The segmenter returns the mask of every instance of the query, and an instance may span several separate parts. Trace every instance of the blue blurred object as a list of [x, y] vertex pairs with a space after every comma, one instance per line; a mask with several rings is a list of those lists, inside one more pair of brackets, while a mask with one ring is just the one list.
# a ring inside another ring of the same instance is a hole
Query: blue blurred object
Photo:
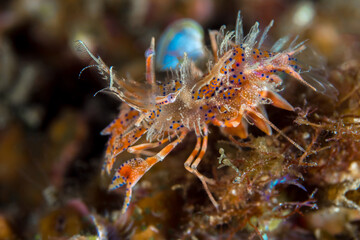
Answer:
[[183, 19], [175, 22], [169, 26], [167, 28], [160, 38], [156, 53], [156, 65], [158, 69], [163, 70], [175, 69], [179, 63], [179, 59], [183, 58], [185, 51], [191, 60], [195, 61], [203, 57], [205, 53], [204, 48], [204, 30], [198, 23], [193, 20], [189, 19]]
[[304, 186], [297, 182], [297, 179], [294, 179], [292, 178], [288, 175], [285, 176], [281, 178], [276, 179], [270, 182], [269, 187], [270, 192], [272, 190], [273, 190], [276, 185], [281, 184], [295, 185], [296, 186], [307, 192], [306, 188]]

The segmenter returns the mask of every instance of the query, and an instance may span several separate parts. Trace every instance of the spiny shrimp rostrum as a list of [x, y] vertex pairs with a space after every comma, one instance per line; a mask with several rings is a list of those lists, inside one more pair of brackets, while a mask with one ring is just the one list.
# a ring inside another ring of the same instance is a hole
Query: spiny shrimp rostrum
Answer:
[[[206, 177], [197, 171], [197, 167], [206, 151], [208, 139], [208, 125], [212, 124], [221, 127], [225, 133], [243, 138], [248, 136], [247, 123], [253, 124], [268, 135], [272, 133], [271, 127], [280, 132], [268, 119], [263, 105], [268, 104], [291, 111], [295, 109], [277, 93], [282, 81], [277, 72], [284, 72], [316, 91], [323, 92], [336, 92], [332, 85], [324, 79], [309, 78], [306, 82], [300, 75], [301, 71], [296, 62], [295, 55], [301, 52], [305, 47], [302, 42], [294, 46], [294, 40], [287, 49], [281, 50], [285, 43], [286, 39], [280, 39], [270, 51], [260, 50], [272, 22], [264, 31], [259, 39], [259, 23], [253, 26], [247, 36], [243, 36], [241, 17], [239, 12], [235, 31], [224, 33], [224, 27], [218, 31], [210, 31], [210, 39], [214, 62], [209, 61], [207, 72], [202, 72], [186, 54], [170, 78], [163, 81], [155, 81], [154, 61], [155, 49], [154, 39], [152, 39], [150, 47], [146, 52], [146, 83], [142, 84], [130, 79], [121, 79], [116, 76], [111, 67], [107, 67], [100, 57], [95, 57], [80, 40], [82, 45], [92, 58], [101, 74], [111, 82], [108, 89], [123, 101], [119, 116], [101, 134], [110, 135], [106, 151], [104, 166], [102, 172], [110, 174], [112, 168], [117, 155], [126, 150], [131, 153], [145, 153], [147, 149], [155, 148], [170, 141], [162, 150], [155, 155], [145, 159], [139, 158], [134, 158], [123, 163], [116, 172], [109, 187], [110, 191], [126, 184], [126, 198], [121, 212], [125, 212], [131, 200], [132, 188], [149, 169], [158, 162], [163, 160], [186, 136], [190, 132], [194, 131], [197, 137], [196, 146], [184, 165], [187, 170], [197, 176], [201, 181], [213, 205], [217, 208], [218, 204], [210, 192], [207, 184], [215, 184], [214, 180]], [[148, 143], [134, 145], [145, 133]], [[287, 137], [283, 135], [299, 149], [303, 150], [300, 146]]]

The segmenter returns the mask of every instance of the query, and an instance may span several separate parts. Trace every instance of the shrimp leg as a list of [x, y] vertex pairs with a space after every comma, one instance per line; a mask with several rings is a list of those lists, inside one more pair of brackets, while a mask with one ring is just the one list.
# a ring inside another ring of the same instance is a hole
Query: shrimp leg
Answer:
[[106, 149], [105, 159], [102, 171], [102, 174], [106, 174], [104, 173], [110, 174], [111, 170], [116, 158], [116, 156], [122, 152], [127, 149], [139, 139], [140, 139], [142, 135], [146, 133], [147, 129], [144, 127], [137, 127], [132, 130], [123, 135], [124, 134], [112, 134], [108, 142], [107, 151]]
[[146, 158], [145, 160], [141, 158], [134, 158], [127, 161], [120, 166], [112, 180], [112, 182], [109, 187], [109, 190], [113, 190], [118, 188], [126, 184], [126, 195], [123, 207], [121, 212], [124, 213], [127, 209], [130, 203], [132, 194], [132, 189], [135, 185], [148, 170], [154, 165], [165, 158], [179, 143], [183, 141], [183, 140], [187, 134], [187, 131], [183, 131], [177, 139], [172, 142], [162, 149], [159, 153], [154, 156]]
[[172, 134], [167, 136], [163, 139], [159, 141], [150, 143], [146, 143], [140, 144], [133, 146], [130, 147], [126, 150], [130, 153], [140, 153], [140, 154], [145, 150], [154, 148], [158, 147], [163, 144], [171, 140], [176, 134], [174, 133]]
[[[197, 167], [202, 159], [205, 153], [207, 148], [208, 138], [208, 131], [206, 127], [205, 126], [203, 130], [204, 134], [203, 138], [202, 145], [201, 146], [201, 141], [202, 137], [200, 135], [199, 131], [196, 131], [197, 137], [197, 142], [195, 147], [193, 151], [184, 164], [185, 169], [197, 176], [202, 183], [207, 194], [212, 203], [215, 207], [217, 210], [218, 208], [218, 204], [210, 192], [207, 183], [214, 184], [215, 184], [215, 181], [206, 177], [198, 172]], [[198, 153], [199, 153], [198, 157], [193, 161], [195, 157]]]

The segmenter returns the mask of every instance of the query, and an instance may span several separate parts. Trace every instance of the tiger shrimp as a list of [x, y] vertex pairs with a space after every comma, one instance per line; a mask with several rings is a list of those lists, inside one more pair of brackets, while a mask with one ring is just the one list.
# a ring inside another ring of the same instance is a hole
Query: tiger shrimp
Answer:
[[[255, 23], [248, 34], [244, 37], [241, 17], [239, 11], [235, 31], [224, 32], [224, 27], [217, 31], [210, 31], [210, 38], [213, 62], [209, 61], [207, 70], [200, 69], [193, 59], [189, 58], [186, 51], [169, 78], [163, 81], [156, 80], [155, 71], [155, 41], [153, 37], [149, 49], [145, 52], [146, 62], [146, 83], [142, 84], [131, 79], [121, 79], [114, 73], [113, 68], [106, 65], [100, 57], [95, 57], [89, 50], [83, 42], [79, 42], [95, 62], [95, 66], [99, 71], [110, 83], [107, 89], [116, 95], [122, 102], [120, 114], [101, 134], [109, 136], [102, 173], [110, 174], [117, 156], [125, 151], [142, 154], [147, 150], [168, 144], [157, 153], [146, 158], [134, 158], [125, 162], [117, 169], [108, 190], [113, 190], [126, 185], [126, 193], [122, 213], [126, 211], [130, 203], [133, 187], [150, 168], [163, 160], [177, 145], [181, 143], [190, 132], [195, 132], [197, 140], [194, 148], [184, 164], [185, 169], [198, 177], [202, 184], [213, 205], [218, 209], [218, 203], [208, 188], [208, 184], [215, 184], [215, 180], [200, 173], [197, 169], [207, 149], [210, 124], [220, 127], [225, 133], [243, 138], [248, 138], [248, 123], [252, 124], [268, 135], [272, 135], [272, 129], [276, 130], [300, 150], [304, 151], [302, 147], [284, 134], [273, 124], [269, 121], [265, 110], [263, 106], [267, 104], [290, 111], [294, 111], [294, 107], [278, 93], [283, 80], [278, 73], [284, 73], [297, 80], [315, 91], [322, 93], [336, 93], [336, 89], [325, 79], [310, 78], [305, 81], [302, 76], [302, 71], [295, 58], [305, 47], [304, 42], [296, 44], [294, 40], [286, 49], [282, 50], [287, 40], [282, 37], [269, 51], [261, 49], [269, 29], [273, 26], [273, 21], [266, 27], [260, 37], [259, 22]], [[139, 139], [146, 134], [146, 143], [136, 144]]]

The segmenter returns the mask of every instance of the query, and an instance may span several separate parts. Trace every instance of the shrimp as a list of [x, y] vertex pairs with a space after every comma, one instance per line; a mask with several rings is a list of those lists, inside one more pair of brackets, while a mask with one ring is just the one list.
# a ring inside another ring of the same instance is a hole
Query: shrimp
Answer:
[[[288, 39], [282, 38], [269, 50], [262, 49], [262, 45], [269, 30], [273, 25], [273, 21], [268, 25], [260, 36], [259, 23], [255, 23], [248, 34], [244, 37], [241, 16], [239, 11], [235, 31], [225, 32], [223, 27], [218, 31], [210, 31], [210, 37], [213, 63], [209, 61], [207, 70], [200, 69], [196, 64], [194, 59], [189, 58], [186, 52], [171, 76], [161, 81], [156, 80], [155, 67], [155, 41], [153, 37], [149, 49], [145, 52], [146, 62], [146, 83], [142, 84], [131, 79], [121, 79], [100, 58], [93, 55], [83, 42], [79, 42], [95, 62], [95, 66], [99, 71], [110, 83], [107, 89], [114, 93], [117, 97], [123, 101], [120, 114], [101, 134], [109, 136], [102, 173], [110, 174], [117, 156], [125, 151], [132, 153], [143, 153], [148, 149], [155, 148], [166, 144], [157, 154], [144, 158], [134, 158], [125, 162], [117, 169], [108, 190], [113, 190], [126, 185], [126, 193], [122, 213], [126, 211], [130, 203], [133, 187], [151, 167], [165, 159], [168, 154], [191, 132], [195, 132], [197, 139], [195, 147], [183, 166], [191, 173], [198, 177], [211, 201], [217, 209], [219, 205], [209, 190], [208, 184], [215, 184], [215, 180], [207, 177], [200, 173], [197, 168], [206, 152], [210, 124], [220, 127], [225, 133], [242, 138], [248, 138], [248, 123], [252, 124], [268, 135], [272, 135], [272, 128], [280, 133], [300, 150], [304, 151], [302, 147], [289, 138], [270, 122], [263, 106], [267, 104], [290, 111], [294, 111], [294, 107], [278, 93], [283, 81], [278, 73], [285, 73], [315, 91], [322, 93], [332, 92], [336, 94], [336, 89], [325, 79], [312, 78], [306, 81], [302, 76], [302, 71], [295, 58], [305, 47], [304, 42], [296, 44], [294, 40], [286, 49], [282, 50]], [[139, 139], [146, 135], [146, 143], [136, 144]]]

